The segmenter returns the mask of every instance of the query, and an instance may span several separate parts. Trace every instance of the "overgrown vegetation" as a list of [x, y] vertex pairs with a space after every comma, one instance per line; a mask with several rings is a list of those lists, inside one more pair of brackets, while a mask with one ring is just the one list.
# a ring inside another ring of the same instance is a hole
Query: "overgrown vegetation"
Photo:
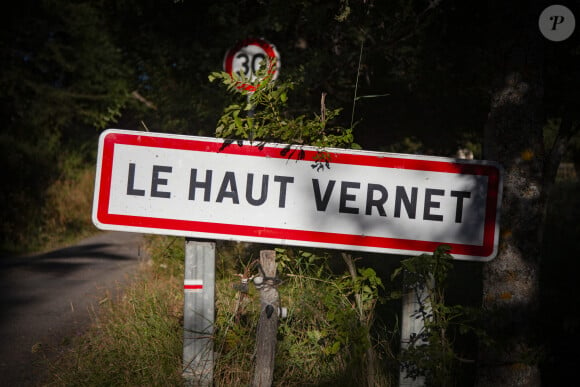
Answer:
[[[3, 242], [0, 253], [7, 254], [19, 254], [56, 248], [75, 241], [96, 232], [91, 220], [95, 173], [94, 165], [88, 163], [78, 154], [61, 155], [58, 168], [60, 172], [47, 187], [40, 190], [43, 194], [41, 202], [40, 207], [21, 213], [19, 220], [25, 223], [12, 224], [13, 227], [20, 227], [16, 230], [5, 230], [12, 238]], [[22, 194], [19, 199], [33, 206], [26, 195]]]
[[[279, 249], [277, 256], [282, 284], [280, 288], [282, 305], [288, 309], [288, 316], [280, 322], [277, 348], [275, 386], [325, 385], [353, 385], [372, 380], [368, 385], [379, 386], [393, 385], [397, 370], [390, 347], [391, 332], [371, 333], [372, 311], [382, 285], [373, 269], [360, 270], [355, 279], [349, 273], [337, 274], [328, 265], [330, 257], [325, 253]], [[144, 267], [138, 280], [126, 290], [120, 299], [102, 305], [93, 327], [86, 335], [76, 340], [58, 362], [51, 364], [49, 385], [181, 385], [183, 295], [183, 238], [154, 236], [148, 239], [152, 261]], [[259, 315], [259, 296], [253, 286], [245, 290], [236, 285], [255, 259], [257, 246], [246, 247], [242, 244], [221, 242], [218, 251], [218, 278], [216, 282], [216, 323], [214, 349], [217, 353], [214, 380], [216, 386], [247, 385], [251, 382], [256, 325]], [[372, 347], [375, 358], [374, 375], [368, 375], [366, 356]]]
[[475, 359], [468, 359], [456, 349], [455, 340], [469, 333], [477, 334], [481, 339], [481, 344], [486, 345], [485, 331], [477, 328], [480, 315], [477, 310], [464, 305], [449, 305], [445, 296], [448, 286], [448, 278], [453, 266], [453, 258], [449, 253], [450, 247], [440, 245], [433, 254], [424, 254], [402, 260], [400, 267], [393, 271], [390, 279], [396, 281], [394, 285], [395, 291], [390, 294], [395, 299], [401, 298], [404, 292], [412, 291], [417, 308], [410, 317], [424, 321], [421, 330], [403, 338], [408, 344], [402, 349], [399, 359], [407, 377], [413, 378], [424, 377], [426, 385], [439, 387], [456, 385], [461, 379], [461, 366], [466, 363], [471, 364], [475, 363]]
[[85, 161], [79, 155], [73, 154], [63, 158], [60, 177], [49, 186], [46, 192], [46, 204], [43, 209], [42, 224], [38, 242], [44, 249], [51, 248], [70, 242], [91, 234], [95, 232], [91, 219], [95, 174], [95, 169], [92, 165], [87, 166]]
[[49, 374], [48, 385], [63, 386], [77, 385], [92, 386], [181, 385], [182, 326], [183, 304], [182, 286], [183, 280], [183, 247], [178, 238], [150, 237], [149, 241], [148, 252], [152, 258], [148, 265], [142, 269], [138, 278], [128, 288], [124, 289], [119, 299], [104, 298], [106, 302], [100, 305], [92, 327], [85, 335], [75, 340], [55, 362], [49, 364]]
[[[296, 86], [291, 81], [279, 82], [272, 81], [272, 67], [276, 66], [275, 61], [264, 61], [253, 81], [245, 78], [243, 74], [230, 74], [223, 72], [214, 72], [209, 76], [211, 82], [219, 80], [236, 99], [233, 103], [226, 107], [218, 123], [216, 130], [216, 136], [228, 139], [247, 139], [258, 142], [271, 141], [294, 145], [309, 145], [321, 148], [330, 147], [353, 148], [360, 148], [354, 141], [352, 129], [329, 125], [340, 113], [340, 109], [327, 109], [325, 101], [326, 93], [321, 96], [320, 114], [310, 118], [305, 115], [291, 116], [288, 112], [287, 103], [289, 99], [288, 93]], [[240, 87], [241, 84], [251, 85], [251, 91], [246, 87]]]
[[[364, 295], [364, 310], [371, 310], [378, 297], [367, 297], [370, 293], [377, 294], [381, 286], [381, 282], [372, 269], [363, 270], [355, 281], [349, 274], [336, 274], [328, 264], [331, 257], [326, 253], [299, 250], [277, 249], [277, 256], [279, 275], [282, 280], [280, 287], [281, 305], [288, 309], [288, 316], [280, 321], [277, 346], [274, 380], [276, 385], [361, 385], [373, 380], [369, 385], [391, 385], [389, 381], [397, 372], [389, 352], [387, 332], [382, 332], [382, 337], [371, 337], [371, 324], [361, 318], [357, 302], [358, 295]], [[250, 251], [245, 251], [245, 257], [238, 257], [238, 269], [223, 273], [218, 285], [218, 290], [215, 346], [219, 354], [216, 369], [216, 385], [242, 384], [249, 385], [252, 375], [256, 325], [259, 318], [259, 301], [257, 292], [252, 286], [246, 291], [240, 286], [234, 286], [241, 276], [249, 275], [248, 269], [255, 258]], [[368, 374], [366, 354], [373, 345], [379, 367], [372, 376]], [[222, 260], [232, 258], [227, 249], [220, 254]]]
[[[336, 385], [396, 386], [400, 360], [410, 371], [410, 376], [427, 375], [430, 386], [452, 386], [458, 379], [457, 365], [461, 360], [454, 348], [453, 337], [473, 327], [462, 307], [445, 305], [442, 298], [446, 275], [452, 267], [445, 249], [440, 249], [434, 254], [405, 260], [393, 276], [405, 275], [407, 285], [419, 286], [434, 273], [440, 281], [433, 289], [429, 314], [426, 318], [425, 330], [408, 350], [398, 354], [399, 333], [394, 325], [389, 328], [376, 313], [375, 304], [386, 301], [382, 280], [372, 268], [354, 270], [354, 258], [345, 254], [331, 255], [327, 252], [278, 248], [277, 253], [278, 270], [282, 283], [280, 287], [281, 305], [288, 309], [288, 316], [280, 321], [278, 337], [274, 386]], [[116, 301], [106, 298], [95, 318], [95, 324], [87, 334], [75, 340], [60, 358], [50, 365], [49, 385], [181, 385], [184, 251], [183, 238], [152, 236], [148, 238], [148, 251], [152, 259], [142, 270], [137, 280]], [[215, 386], [249, 385], [252, 375], [256, 327], [259, 316], [259, 294], [253, 286], [243, 287], [241, 280], [257, 273], [254, 265], [260, 246], [229, 242], [219, 242], [217, 252], [216, 309], [214, 348], [217, 354], [214, 375]]]

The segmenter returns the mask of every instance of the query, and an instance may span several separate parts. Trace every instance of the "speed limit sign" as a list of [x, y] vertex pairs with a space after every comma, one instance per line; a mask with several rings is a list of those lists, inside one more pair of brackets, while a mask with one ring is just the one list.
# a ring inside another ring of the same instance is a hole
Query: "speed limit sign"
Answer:
[[[274, 80], [277, 78], [280, 66], [280, 56], [274, 45], [262, 39], [249, 38], [242, 41], [237, 44], [229, 50], [227, 52], [224, 59], [224, 70], [231, 75], [238, 73], [243, 73], [245, 77], [253, 81], [256, 79], [256, 73], [259, 69], [263, 60], [268, 60], [268, 72]], [[241, 84], [240, 87], [248, 91], [255, 91], [255, 86], [248, 84]]]

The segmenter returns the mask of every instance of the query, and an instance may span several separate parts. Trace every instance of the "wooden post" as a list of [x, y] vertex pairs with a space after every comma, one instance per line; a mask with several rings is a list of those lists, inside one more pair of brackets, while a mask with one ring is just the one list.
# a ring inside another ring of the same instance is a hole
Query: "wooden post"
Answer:
[[215, 243], [211, 242], [186, 239], [185, 248], [184, 305], [184, 314], [183, 377], [185, 386], [213, 386], [214, 351], [213, 346], [213, 338], [215, 303]]
[[254, 282], [260, 292], [261, 311], [257, 329], [256, 348], [256, 363], [252, 385], [254, 387], [268, 387], [272, 385], [273, 379], [275, 356], [276, 340], [279, 315], [279, 297], [277, 289], [275, 250], [262, 250], [260, 253], [261, 277], [255, 277]]

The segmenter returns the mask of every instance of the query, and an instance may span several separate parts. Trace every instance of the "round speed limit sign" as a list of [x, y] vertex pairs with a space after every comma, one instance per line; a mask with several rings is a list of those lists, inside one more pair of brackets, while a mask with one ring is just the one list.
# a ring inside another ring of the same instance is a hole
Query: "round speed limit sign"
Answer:
[[[245, 77], [253, 81], [256, 79], [256, 73], [259, 69], [262, 61], [267, 60], [269, 63], [268, 73], [275, 79], [277, 78], [280, 66], [280, 56], [274, 45], [262, 39], [257, 39], [251, 38], [243, 40], [227, 51], [224, 60], [224, 70], [231, 75], [238, 73], [243, 73]], [[240, 87], [248, 91], [254, 91], [255, 87], [249, 84], [241, 84]], [[275, 64], [271, 61], [275, 59]]]

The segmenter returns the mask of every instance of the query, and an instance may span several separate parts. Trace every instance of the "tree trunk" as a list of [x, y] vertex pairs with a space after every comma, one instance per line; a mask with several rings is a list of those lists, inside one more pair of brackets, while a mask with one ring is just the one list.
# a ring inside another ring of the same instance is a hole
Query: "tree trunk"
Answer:
[[535, 328], [539, 306], [539, 265], [541, 250], [541, 231], [545, 201], [543, 174], [544, 157], [542, 127], [542, 70], [541, 35], [537, 28], [538, 9], [534, 7], [534, 2], [523, 1], [516, 4], [501, 2], [490, 9], [491, 27], [490, 37], [494, 45], [497, 81], [492, 98], [490, 111], [485, 129], [484, 158], [500, 162], [505, 169], [501, 221], [501, 231], [499, 252], [496, 258], [485, 265], [483, 272], [483, 306], [489, 315], [486, 321], [488, 332], [494, 342], [490, 346], [481, 345], [478, 362], [478, 386], [540, 386], [541, 382], [537, 357], [538, 351]]

